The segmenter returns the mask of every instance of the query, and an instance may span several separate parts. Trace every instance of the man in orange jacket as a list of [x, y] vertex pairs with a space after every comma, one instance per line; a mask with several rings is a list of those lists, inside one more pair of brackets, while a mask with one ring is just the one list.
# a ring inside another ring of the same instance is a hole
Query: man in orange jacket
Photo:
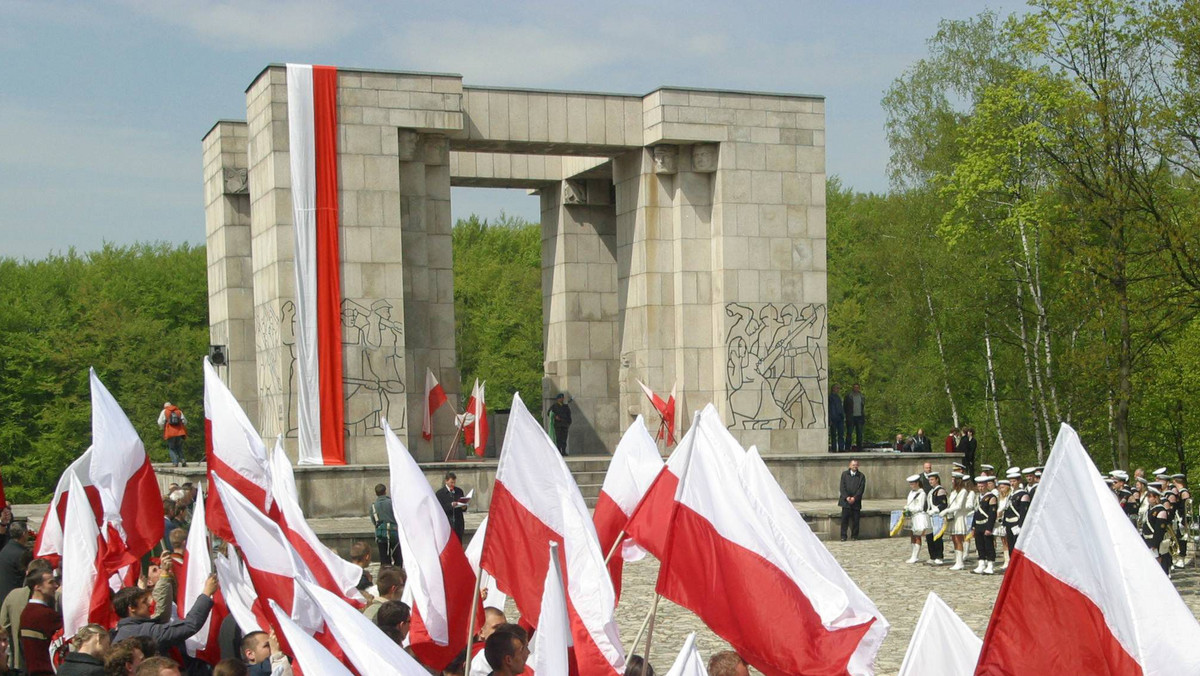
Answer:
[[163, 436], [166, 442], [172, 464], [176, 466], [182, 466], [186, 467], [186, 463], [183, 450], [183, 442], [187, 435], [187, 422], [182, 410], [175, 406], [170, 402], [165, 402], [157, 423], [163, 430]]

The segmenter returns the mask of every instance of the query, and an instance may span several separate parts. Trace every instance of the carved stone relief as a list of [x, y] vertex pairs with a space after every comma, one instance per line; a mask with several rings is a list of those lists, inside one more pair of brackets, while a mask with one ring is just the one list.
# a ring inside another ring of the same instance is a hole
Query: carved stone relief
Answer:
[[823, 422], [828, 372], [827, 356], [820, 345], [828, 323], [825, 304], [815, 304], [729, 303], [724, 311], [731, 321], [726, 337], [726, 371], [729, 407], [733, 417], [731, 427], [742, 429], [766, 429], [817, 428]]

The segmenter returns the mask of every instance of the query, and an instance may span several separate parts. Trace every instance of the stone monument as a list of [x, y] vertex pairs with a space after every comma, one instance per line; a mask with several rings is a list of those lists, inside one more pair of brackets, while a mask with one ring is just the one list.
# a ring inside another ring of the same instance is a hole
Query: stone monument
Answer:
[[[530, 409], [545, 409], [559, 390], [574, 396], [571, 454], [608, 454], [637, 412], [658, 421], [637, 381], [665, 395], [677, 382], [681, 429], [690, 423], [687, 412], [713, 401], [740, 442], [769, 454], [825, 453], [827, 379], [824, 100], [816, 96], [672, 88], [632, 95], [465, 86], [459, 75], [338, 69], [336, 89], [346, 460], [354, 465], [386, 462], [381, 423], [386, 418], [420, 461], [441, 460], [455, 429], [449, 414], [439, 414], [432, 444], [420, 437], [424, 373], [432, 369], [455, 403], [461, 387], [455, 356], [451, 186], [522, 188], [538, 193], [541, 204], [545, 368], [542, 392], [521, 393]], [[203, 138], [211, 341], [227, 347], [226, 380], [264, 436], [282, 435], [294, 458], [296, 429], [296, 321], [286, 68], [270, 64], [246, 89], [246, 121], [219, 121]], [[491, 408], [508, 406], [496, 393]]]

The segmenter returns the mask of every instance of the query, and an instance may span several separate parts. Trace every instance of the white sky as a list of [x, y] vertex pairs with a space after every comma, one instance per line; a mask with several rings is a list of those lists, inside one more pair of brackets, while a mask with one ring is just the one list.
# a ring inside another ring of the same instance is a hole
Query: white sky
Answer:
[[[355, 67], [461, 73], [466, 84], [644, 93], [665, 85], [819, 94], [827, 98], [827, 167], [847, 184], [864, 191], [886, 191], [888, 151], [880, 99], [891, 82], [923, 54], [941, 19], [964, 19], [989, 8], [1004, 13], [1022, 10], [1020, 2], [967, 0], [820, 2], [804, 0], [751, 3], [713, 2], [425, 2], [126, 0], [101, 3], [0, 0], [0, 203], [0, 256], [40, 257], [52, 251], [151, 240], [202, 242], [204, 238], [200, 156], [200, 138], [218, 118], [245, 119], [244, 89], [266, 63], [301, 62]], [[514, 214], [537, 220], [538, 202], [521, 191], [455, 189], [454, 216]]]

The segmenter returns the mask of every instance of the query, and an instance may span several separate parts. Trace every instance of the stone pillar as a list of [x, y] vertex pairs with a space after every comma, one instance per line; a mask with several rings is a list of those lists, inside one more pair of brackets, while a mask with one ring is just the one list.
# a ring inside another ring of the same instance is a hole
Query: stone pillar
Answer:
[[218, 372], [242, 404], [251, 421], [257, 421], [256, 355], [254, 327], [254, 305], [250, 237], [250, 202], [248, 182], [247, 127], [245, 122], [220, 121], [211, 129], [202, 142], [205, 202], [206, 243], [211, 344], [226, 346], [227, 367], [218, 367]]
[[445, 390], [452, 405], [461, 412], [459, 371], [456, 364], [450, 193], [449, 146], [446, 137], [401, 129], [399, 133], [399, 194], [401, 233], [403, 244], [403, 309], [407, 330], [404, 356], [407, 367], [406, 381], [413, 389], [408, 399], [407, 445], [419, 461], [443, 460], [454, 438], [454, 417], [447, 407], [435, 414], [433, 442], [426, 441], [420, 436], [426, 368], [431, 369]]
[[[348, 464], [387, 462], [381, 427], [385, 418], [419, 459], [432, 459], [434, 452], [419, 436], [425, 364], [434, 364], [449, 395], [458, 393], [457, 372], [436, 367], [454, 364], [452, 273], [450, 258], [448, 145], [441, 132], [461, 128], [461, 80], [456, 76], [338, 71], [338, 127], [342, 319]], [[283, 433], [289, 453], [295, 458], [295, 291], [285, 68], [272, 66], [263, 71], [247, 92], [255, 312], [261, 431], [267, 439]], [[431, 269], [410, 279], [407, 264], [411, 258]], [[439, 428], [447, 438], [453, 432], [447, 418], [439, 417]], [[401, 135], [400, 128], [423, 130], [420, 140], [411, 131]]]
[[543, 400], [526, 402], [532, 409], [539, 405], [543, 414], [560, 391], [572, 397], [573, 420], [567, 449], [573, 455], [602, 455], [613, 452], [620, 435], [617, 345], [618, 317], [615, 213], [611, 198], [612, 184], [607, 179], [567, 180], [541, 191], [544, 343], [546, 347]]

